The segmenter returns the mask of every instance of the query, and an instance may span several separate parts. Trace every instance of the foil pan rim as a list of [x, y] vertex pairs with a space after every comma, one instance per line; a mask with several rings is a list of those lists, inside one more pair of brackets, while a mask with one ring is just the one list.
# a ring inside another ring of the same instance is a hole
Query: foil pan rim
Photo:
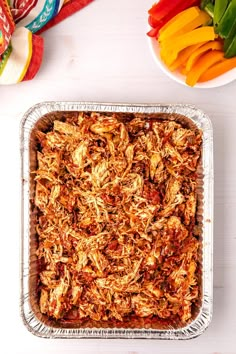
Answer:
[[[102, 339], [106, 338], [127, 339], [192, 339], [202, 334], [207, 328], [211, 322], [213, 309], [213, 181], [213, 131], [210, 119], [204, 112], [193, 105], [177, 103], [178, 104], [158, 103], [131, 103], [107, 103], [75, 101], [48, 101], [34, 104], [23, 116], [20, 126], [21, 177], [21, 191], [22, 195], [21, 216], [22, 221], [21, 236], [21, 283], [20, 306], [21, 315], [23, 322], [30, 332], [40, 337], [47, 338], [91, 338]], [[28, 246], [29, 236], [29, 217], [28, 212], [30, 207], [29, 198], [28, 160], [29, 154], [29, 137], [32, 129], [37, 120], [45, 114], [57, 111], [90, 111], [111, 112], [144, 113], [175, 113], [185, 115], [203, 130], [203, 154], [204, 184], [203, 241], [203, 297], [201, 309], [197, 317], [189, 324], [185, 327], [177, 329], [153, 329], [145, 328], [141, 329], [103, 328], [90, 328], [86, 329], [68, 328], [54, 328], [46, 325], [36, 318], [29, 302], [29, 291], [27, 279], [29, 274], [29, 266], [28, 262], [29, 252]]]

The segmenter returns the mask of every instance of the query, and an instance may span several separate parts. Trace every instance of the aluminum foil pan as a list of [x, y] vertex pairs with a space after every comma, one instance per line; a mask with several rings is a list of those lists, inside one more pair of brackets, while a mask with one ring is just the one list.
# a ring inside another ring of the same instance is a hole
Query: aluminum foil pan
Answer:
[[[163, 339], [191, 339], [203, 333], [211, 321], [213, 304], [213, 229], [213, 135], [211, 121], [205, 113], [193, 106], [178, 104], [116, 104], [73, 102], [46, 102], [35, 105], [26, 112], [21, 122], [21, 166], [22, 200], [21, 265], [21, 313], [23, 321], [29, 331], [38, 336], [46, 338], [96, 338]], [[35, 254], [37, 240], [34, 223], [36, 211], [32, 203], [34, 196], [34, 182], [31, 172], [37, 168], [36, 156], [37, 146], [35, 131], [51, 127], [54, 119], [58, 118], [58, 113], [73, 111], [118, 112], [122, 114], [141, 113], [150, 115], [162, 113], [172, 113], [179, 114], [179, 121], [186, 119], [189, 125], [197, 126], [203, 133], [202, 155], [199, 174], [200, 175], [198, 215], [197, 216], [202, 228], [202, 242], [201, 246], [202, 258], [201, 305], [192, 322], [184, 327], [167, 329], [151, 328], [134, 328], [131, 323], [129, 328], [99, 328], [99, 326], [79, 327], [59, 324], [51, 321], [39, 312], [36, 288], [37, 280], [37, 260]], [[47, 114], [53, 112], [52, 116]]]

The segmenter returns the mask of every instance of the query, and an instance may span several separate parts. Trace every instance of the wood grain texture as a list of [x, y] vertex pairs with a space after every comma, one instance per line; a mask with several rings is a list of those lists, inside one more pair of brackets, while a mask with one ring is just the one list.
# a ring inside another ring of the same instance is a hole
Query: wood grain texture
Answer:
[[[45, 53], [42, 67], [34, 80], [14, 86], [0, 87], [0, 110], [1, 114], [0, 145], [1, 171], [0, 175], [1, 197], [0, 211], [1, 221], [1, 289], [0, 293], [1, 313], [0, 329], [1, 343], [5, 353], [24, 354], [53, 353], [62, 354], [67, 353], [106, 354], [110, 353], [141, 354], [153, 353], [164, 354], [236, 354], [236, 307], [235, 303], [236, 285], [236, 161], [235, 153], [236, 149], [236, 81], [221, 88], [200, 90], [182, 86], [172, 81], [161, 72], [152, 58], [145, 34], [147, 30], [147, 10], [151, 1], [143, 0], [95, 0], [89, 6], [43, 34], [45, 41]], [[140, 103], [186, 103], [193, 104], [206, 112], [212, 120], [214, 132], [215, 200], [214, 241], [214, 311], [213, 320], [207, 331], [199, 338], [185, 342], [120, 340], [47, 340], [35, 337], [26, 330], [20, 317], [19, 304], [20, 290], [19, 272], [20, 258], [20, 174], [19, 129], [20, 121], [25, 111], [35, 103], [50, 100], [63, 100]]]

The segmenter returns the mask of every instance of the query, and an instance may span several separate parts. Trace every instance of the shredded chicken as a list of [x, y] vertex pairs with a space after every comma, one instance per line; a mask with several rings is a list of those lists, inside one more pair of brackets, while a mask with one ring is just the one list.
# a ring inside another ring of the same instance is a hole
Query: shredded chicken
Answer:
[[53, 128], [47, 132], [38, 132], [39, 145], [38, 158], [38, 168], [35, 174], [36, 187], [35, 192], [35, 204], [38, 208], [38, 221], [36, 227], [39, 245], [36, 253], [40, 264], [39, 281], [39, 305], [41, 312], [55, 319], [90, 319], [94, 321], [127, 321], [128, 317], [159, 319], [185, 323], [193, 317], [193, 307], [199, 296], [200, 288], [198, 272], [199, 268], [199, 235], [193, 234], [197, 224], [196, 218], [197, 202], [197, 168], [201, 150], [202, 136], [198, 129], [189, 129], [172, 120], [146, 118], [141, 115], [134, 115], [125, 120], [117, 114], [108, 114], [79, 112], [71, 114], [61, 120], [55, 120]]

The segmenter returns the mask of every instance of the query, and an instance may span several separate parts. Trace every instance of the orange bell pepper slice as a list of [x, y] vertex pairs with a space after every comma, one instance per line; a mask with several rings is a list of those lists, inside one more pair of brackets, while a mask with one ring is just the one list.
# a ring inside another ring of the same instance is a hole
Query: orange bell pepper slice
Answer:
[[183, 66], [191, 55], [193, 53], [200, 47], [207, 42], [202, 42], [204, 43], [199, 43], [188, 47], [182, 50], [178, 55], [178, 56], [171, 66], [168, 68], [172, 71], [174, 71], [177, 69], [181, 66]]
[[201, 75], [198, 81], [199, 82], [203, 82], [211, 80], [225, 73], [234, 68], [236, 68], [236, 57], [233, 57], [229, 59], [224, 59], [224, 60], [218, 63], [217, 63], [211, 67], [204, 73]]
[[208, 51], [211, 50], [219, 50], [223, 51], [223, 45], [221, 41], [215, 40], [216, 41], [212, 41], [208, 42], [201, 46], [190, 55], [186, 63], [186, 68], [187, 72], [190, 71], [194, 64], [197, 60], [203, 53]]
[[212, 66], [216, 63], [224, 60], [224, 52], [222, 51], [213, 50], [209, 52], [208, 52], [200, 57], [193, 66], [191, 71], [189, 71], [186, 77], [186, 81], [187, 85], [192, 86], [194, 86], [198, 81], [201, 76], [202, 75]]

